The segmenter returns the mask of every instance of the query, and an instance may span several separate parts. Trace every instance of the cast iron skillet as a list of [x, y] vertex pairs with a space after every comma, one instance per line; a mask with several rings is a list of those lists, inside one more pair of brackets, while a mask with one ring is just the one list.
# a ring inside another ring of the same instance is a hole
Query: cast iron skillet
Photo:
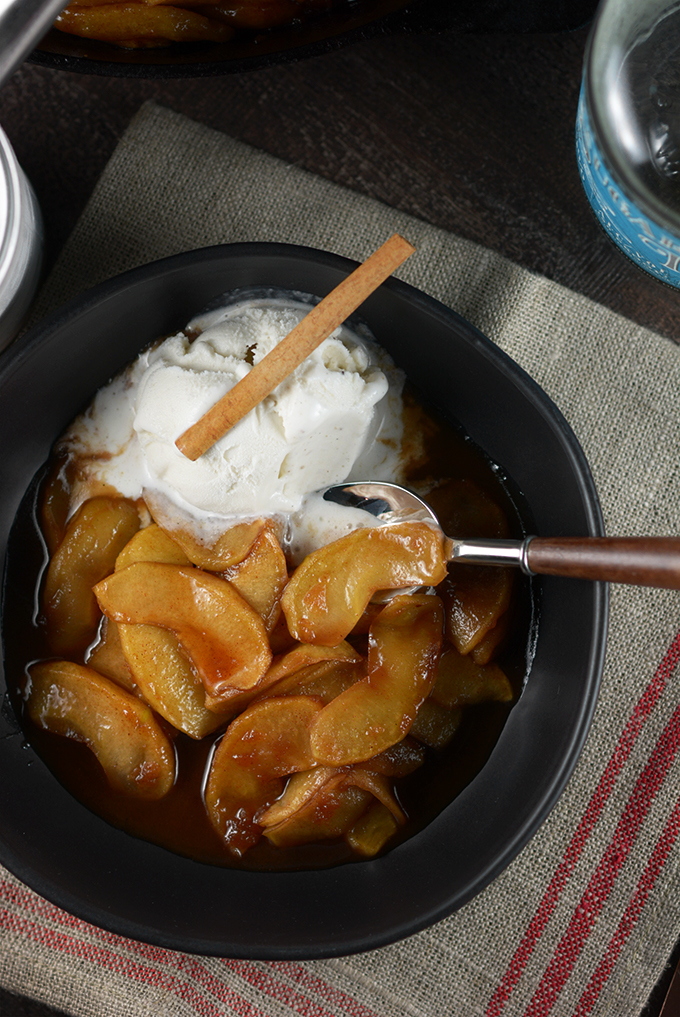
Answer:
[[[0, 722], [0, 862], [43, 896], [86, 920], [126, 936], [189, 952], [267, 959], [323, 957], [374, 948], [411, 934], [455, 911], [492, 881], [523, 847], [553, 807], [575, 765], [593, 714], [603, 664], [607, 611], [605, 586], [547, 577], [540, 581], [540, 613], [533, 665], [526, 688], [510, 715], [490, 759], [476, 778], [428, 827], [381, 858], [318, 871], [273, 873], [236, 871], [191, 861], [115, 829], [83, 807], [56, 780], [26, 742], [7, 700]], [[102, 385], [154, 337], [173, 332], [218, 295], [234, 288], [262, 285], [326, 295], [355, 265], [343, 258], [302, 247], [273, 244], [235, 244], [183, 254], [128, 272], [84, 294], [42, 323], [0, 357], [0, 558], [4, 559], [8, 533], [21, 499], [57, 435]], [[539, 534], [601, 534], [602, 524], [596, 493], [582, 450], [557, 408], [523, 371], [462, 317], [411, 287], [392, 278], [361, 307], [361, 316], [424, 396], [462, 423], [470, 436], [502, 467], [525, 498]], [[4, 588], [3, 615], [12, 590]]]
[[325, 16], [310, 22], [237, 38], [228, 44], [178, 44], [158, 49], [124, 50], [108, 44], [80, 38], [52, 30], [28, 59], [43, 66], [102, 75], [138, 77], [195, 77], [227, 74], [315, 56], [354, 42], [380, 35], [408, 32], [552, 32], [576, 29], [589, 21], [597, 5], [597, 0], [410, 0], [341, 0], [341, 4]]

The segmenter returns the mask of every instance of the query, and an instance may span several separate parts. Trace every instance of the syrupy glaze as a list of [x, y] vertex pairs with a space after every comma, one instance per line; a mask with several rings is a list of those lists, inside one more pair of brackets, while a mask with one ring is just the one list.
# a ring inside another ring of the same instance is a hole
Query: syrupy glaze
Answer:
[[[325, 867], [358, 859], [342, 840], [282, 848], [274, 847], [264, 838], [240, 859], [227, 852], [209, 821], [202, 796], [206, 772], [221, 730], [197, 742], [180, 733], [173, 737], [178, 761], [176, 784], [160, 801], [140, 801], [112, 791], [94, 755], [84, 746], [34, 726], [27, 715], [22, 695], [27, 665], [50, 654], [39, 619], [39, 588], [46, 561], [45, 543], [38, 526], [44, 478], [55, 465], [50, 462], [25, 497], [10, 537], [6, 578], [5, 615], [3, 619], [8, 685], [12, 701], [29, 741], [58, 779], [86, 806], [112, 824], [183, 855], [212, 864], [252, 869], [274, 870]], [[493, 535], [488, 528], [497, 525], [499, 508], [510, 535], [521, 536], [525, 528], [498, 470], [456, 428], [432, 413], [424, 413], [421, 403], [410, 394], [406, 408], [407, 434], [424, 436], [422, 452], [413, 465], [409, 481], [416, 487], [427, 490], [436, 479], [447, 481], [431, 489], [429, 497], [448, 533], [462, 537]], [[499, 737], [512, 703], [493, 702], [464, 708], [462, 722], [451, 743], [443, 750], [426, 749], [426, 763], [412, 775], [396, 780], [396, 795], [409, 820], [386, 845], [386, 851], [413, 835], [442, 810], [479, 773]], [[533, 610], [528, 583], [517, 576], [514, 587], [510, 630], [494, 659], [509, 677], [516, 700], [527, 672], [532, 642]], [[464, 480], [483, 493], [482, 509], [475, 532], [460, 531], [471, 524], [452, 495]], [[349, 638], [364, 653], [366, 636]], [[483, 505], [491, 503], [493, 523], [484, 517]]]

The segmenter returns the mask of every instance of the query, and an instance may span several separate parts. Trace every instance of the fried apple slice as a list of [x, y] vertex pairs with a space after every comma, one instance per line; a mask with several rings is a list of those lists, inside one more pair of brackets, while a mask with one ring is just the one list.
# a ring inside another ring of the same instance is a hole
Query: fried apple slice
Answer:
[[362, 658], [347, 641], [342, 641], [333, 647], [319, 646], [308, 644], [298, 644], [281, 656], [274, 660], [266, 676], [268, 684], [272, 685], [314, 665], [326, 662], [342, 661], [356, 664], [361, 663]]
[[458, 708], [448, 708], [428, 698], [420, 706], [415, 720], [411, 728], [411, 736], [431, 748], [442, 749], [451, 742], [459, 727], [462, 719], [462, 710]]
[[374, 801], [345, 835], [345, 839], [349, 847], [357, 853], [365, 857], [372, 857], [378, 854], [389, 840], [398, 830], [399, 824], [388, 808], [379, 801]]
[[258, 519], [237, 524], [227, 530], [212, 544], [201, 543], [188, 528], [174, 528], [164, 523], [162, 516], [157, 518], [155, 510], [157, 506], [153, 501], [147, 499], [152, 514], [158, 523], [182, 549], [191, 563], [205, 571], [222, 573], [230, 567], [244, 560], [253, 545], [265, 526], [266, 520]]
[[258, 817], [259, 824], [266, 829], [274, 827], [288, 820], [306, 806], [321, 789], [338, 786], [343, 781], [343, 773], [334, 767], [317, 767], [310, 770], [300, 771], [291, 775], [282, 794], [267, 808], [260, 810]]
[[177, 636], [171, 631], [154, 625], [136, 624], [132, 625], [121, 623], [118, 627], [122, 651], [135, 683], [148, 703], [177, 730], [182, 731], [193, 739], [200, 739], [217, 729], [223, 721], [221, 717], [207, 709], [205, 689], [198, 675], [183, 652]]
[[443, 610], [438, 597], [425, 595], [400, 595], [387, 604], [370, 629], [367, 676], [346, 690], [323, 709], [312, 726], [311, 743], [315, 759], [321, 764], [340, 766], [363, 762], [402, 740], [412, 725], [419, 706], [429, 693], [434, 682], [442, 640]]
[[331, 701], [356, 682], [362, 679], [365, 673], [365, 666], [363, 660], [357, 662], [338, 660], [326, 660], [299, 670], [278, 682], [270, 689], [265, 691], [258, 699], [272, 695], [281, 696], [305, 694], [317, 697], [325, 704]]
[[495, 624], [471, 650], [470, 655], [476, 664], [482, 665], [489, 663], [496, 657], [511, 631], [511, 621], [514, 615], [512, 602], [510, 608], [503, 613]]
[[56, 18], [55, 25], [59, 30], [82, 37], [117, 43], [128, 48], [162, 44], [167, 41], [182, 42], [210, 41], [227, 42], [233, 37], [234, 29], [226, 24], [178, 7], [168, 6], [148, 7], [142, 3], [108, 3], [100, 6], [67, 8]]
[[177, 542], [156, 523], [152, 523], [137, 532], [125, 546], [118, 555], [115, 562], [115, 572], [139, 561], [151, 561], [181, 565], [189, 565], [190, 561]]
[[[195, 739], [199, 739], [212, 732], [224, 721], [207, 709], [205, 688], [182, 649], [177, 636], [168, 629], [153, 625], [140, 624], [132, 625], [122, 623], [118, 626], [107, 619], [109, 626], [119, 630], [120, 652], [126, 667], [147, 702], [176, 729]], [[189, 560], [178, 544], [156, 522], [137, 532], [116, 558], [115, 572], [139, 561], [148, 561], [189, 566]]]
[[[327, 664], [344, 662], [358, 667], [363, 660], [350, 645], [344, 641], [334, 648], [320, 647], [304, 644], [297, 644], [287, 652], [274, 659], [269, 669], [254, 687], [245, 691], [237, 689], [224, 690], [219, 701], [215, 702], [208, 696], [209, 708], [226, 716], [233, 716], [255, 701], [281, 694], [316, 694], [305, 689], [302, 681], [297, 682], [297, 675], [302, 676], [305, 672]], [[285, 683], [285, 687], [281, 692], [277, 691]]]
[[280, 615], [280, 598], [288, 579], [286, 559], [277, 538], [274, 525], [269, 519], [250, 548], [245, 558], [237, 564], [231, 566], [223, 572], [223, 577], [235, 587], [247, 603], [262, 616], [267, 632], [271, 633]]
[[118, 623], [159, 625], [174, 632], [197, 670], [208, 694], [207, 703], [212, 699], [219, 703], [222, 693], [256, 686], [269, 667], [272, 657], [262, 619], [227, 581], [193, 567], [151, 562], [137, 562], [109, 576], [95, 587], [95, 593], [103, 612]]
[[[208, 4], [204, 2], [198, 8], [207, 16], [218, 18], [235, 27], [261, 31], [293, 22], [300, 17], [301, 9], [299, 0], [238, 0], [225, 3]], [[153, 4], [167, 0], [151, 0]]]
[[488, 566], [453, 564], [449, 566], [449, 574], [439, 588], [438, 592], [444, 603], [446, 614], [446, 636], [463, 655], [471, 652], [494, 627], [510, 606], [513, 586], [513, 574], [511, 569]]
[[89, 500], [80, 507], [69, 522], [63, 539], [49, 563], [42, 598], [48, 638], [51, 649], [57, 656], [69, 656], [83, 653], [95, 636], [101, 613], [91, 588], [112, 571], [117, 555], [139, 527], [139, 517], [135, 504], [123, 498], [97, 497]]
[[239, 523], [228, 529], [211, 545], [200, 543], [190, 531], [180, 529], [173, 531], [171, 535], [178, 542], [194, 565], [207, 571], [222, 572], [228, 568], [244, 560], [266, 524], [266, 520], [258, 519], [251, 521]]
[[369, 792], [389, 810], [399, 824], [406, 823], [406, 816], [398, 804], [394, 796], [391, 785], [385, 775], [361, 766], [351, 768], [345, 777], [345, 783], [350, 786], [361, 788]]
[[66, 661], [50, 661], [34, 664], [29, 669], [29, 683], [27, 691], [27, 710], [33, 722], [45, 729], [87, 745], [96, 756], [114, 790], [142, 799], [159, 799], [169, 792], [175, 781], [175, 756], [173, 748], [148, 705], [88, 667]]
[[46, 480], [42, 489], [40, 508], [40, 528], [46, 542], [48, 553], [50, 557], [54, 554], [63, 539], [66, 528], [71, 506], [70, 502], [73, 470], [72, 462], [61, 454], [57, 459]]
[[[182, 649], [177, 636], [168, 629], [153, 625], [121, 623], [118, 627], [123, 659], [137, 686], [149, 704], [176, 729], [195, 739], [200, 739], [220, 726], [222, 719], [206, 708], [205, 688]], [[189, 559], [178, 544], [155, 522], [136, 533], [116, 558], [115, 572], [137, 562], [148, 561], [179, 565], [190, 565]], [[107, 621], [115, 629], [115, 622]]]
[[282, 606], [290, 631], [298, 641], [332, 646], [346, 637], [359, 621], [371, 598], [379, 590], [401, 589], [406, 587], [438, 585], [447, 575], [443, 536], [440, 531], [426, 523], [405, 522], [386, 526], [356, 530], [309, 555], [296, 570], [283, 594]]
[[372, 800], [371, 794], [360, 787], [342, 785], [331, 789], [325, 789], [311, 799], [309, 803], [289, 819], [275, 826], [267, 828], [264, 832], [268, 840], [277, 847], [283, 848], [341, 837], [356, 821]]
[[269, 699], [248, 708], [231, 723], [215, 752], [210, 768], [205, 793], [205, 802], [210, 821], [227, 848], [239, 857], [258, 841], [263, 830], [255, 816], [277, 798], [283, 789], [282, 778], [288, 774], [309, 769], [315, 765], [309, 744], [309, 727], [322, 705], [312, 697], [299, 696], [280, 699]]
[[104, 617], [100, 628], [99, 641], [89, 650], [85, 663], [99, 673], [109, 678], [129, 691], [134, 692], [136, 688], [130, 668], [125, 658], [120, 640], [119, 627], [109, 619]]
[[325, 767], [292, 776], [282, 796], [268, 808], [261, 812], [258, 818], [266, 837], [279, 847], [288, 846], [337, 837], [346, 833], [365, 810], [372, 797], [381, 802], [400, 824], [406, 819], [397, 803], [385, 777], [358, 767], [341, 770]]
[[143, 495], [146, 506], [153, 519], [182, 549], [191, 563], [206, 571], [221, 572], [244, 559], [255, 541], [267, 523], [266, 518], [257, 518], [237, 523], [222, 532], [214, 539], [199, 539], [195, 531], [195, 520], [191, 514], [180, 509], [164, 495], [152, 489], [145, 489]]
[[473, 705], [490, 701], [509, 702], [514, 698], [512, 687], [505, 673], [495, 664], [477, 665], [470, 656], [462, 656], [454, 647], [447, 647], [441, 655], [431, 696], [434, 701], [449, 708], [454, 707]]
[[401, 741], [363, 763], [363, 768], [392, 777], [403, 777], [413, 772], [424, 763], [424, 751], [421, 745], [408, 736]]
[[506, 538], [511, 535], [506, 515], [497, 503], [473, 481], [469, 479], [450, 479], [439, 484], [428, 493], [428, 503], [435, 513], [444, 532], [455, 539], [498, 538]]

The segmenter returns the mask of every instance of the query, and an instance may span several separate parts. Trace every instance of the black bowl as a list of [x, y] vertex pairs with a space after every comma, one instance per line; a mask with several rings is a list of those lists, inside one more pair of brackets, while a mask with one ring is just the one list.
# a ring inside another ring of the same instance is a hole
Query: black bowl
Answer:
[[[316, 871], [274, 873], [237, 871], [195, 862], [114, 829], [70, 796], [26, 742], [6, 698], [0, 724], [0, 861], [37, 892], [80, 917], [123, 935], [190, 952], [265, 959], [322, 957], [373, 948], [413, 933], [453, 912], [489, 884], [518, 853], [552, 809], [576, 763], [594, 710], [603, 663], [607, 613], [606, 586], [548, 577], [541, 581], [541, 610], [531, 675], [487, 763], [465, 790], [424, 830], [378, 859]], [[194, 312], [228, 289], [261, 285], [303, 290], [323, 296], [355, 266], [345, 259], [306, 248], [274, 244], [238, 244], [200, 250], [152, 263], [92, 289], [32, 330], [0, 358], [0, 490], [0, 552], [4, 558], [8, 535], [20, 502], [58, 434], [94, 393], [153, 337], [178, 331]], [[459, 315], [406, 284], [390, 278], [361, 308], [362, 317], [425, 397], [461, 422], [472, 439], [504, 469], [528, 503], [539, 534], [601, 534], [601, 516], [589, 468], [573, 433], [549, 398], [517, 365]]]
[[225, 75], [313, 57], [350, 44], [381, 35], [419, 32], [554, 32], [577, 29], [592, 18], [598, 0], [456, 0], [346, 0], [337, 0], [337, 5], [324, 15], [303, 22], [256, 33], [241, 32], [229, 43], [183, 43], [149, 49], [125, 49], [91, 39], [81, 38], [52, 29], [29, 58], [33, 62], [48, 67], [91, 74], [144, 78], [174, 78]]

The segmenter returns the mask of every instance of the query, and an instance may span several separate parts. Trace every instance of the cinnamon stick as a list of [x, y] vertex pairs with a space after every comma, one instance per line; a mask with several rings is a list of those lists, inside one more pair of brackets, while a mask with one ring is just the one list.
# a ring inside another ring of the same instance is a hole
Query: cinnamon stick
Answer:
[[303, 318], [301, 322], [242, 379], [194, 424], [177, 439], [176, 446], [188, 459], [195, 461], [268, 395], [334, 331], [384, 281], [414, 252], [415, 248], [399, 235], [395, 234], [335, 288]]

